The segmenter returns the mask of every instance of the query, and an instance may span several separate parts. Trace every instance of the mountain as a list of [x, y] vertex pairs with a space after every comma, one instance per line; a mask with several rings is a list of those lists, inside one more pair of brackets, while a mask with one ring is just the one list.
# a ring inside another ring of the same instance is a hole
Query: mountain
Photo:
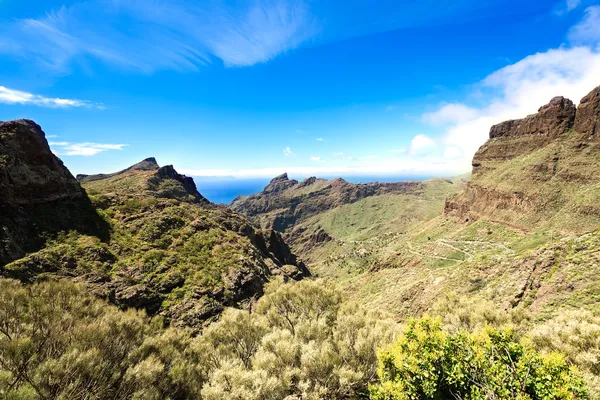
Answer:
[[0, 127], [0, 187], [2, 194], [2, 265], [0, 275], [28, 282], [65, 277], [86, 283], [91, 291], [121, 306], [147, 309], [150, 314], [163, 316], [167, 322], [198, 328], [218, 315], [227, 306], [239, 306], [261, 295], [265, 283], [275, 274], [289, 279], [300, 279], [310, 273], [289, 249], [279, 233], [272, 230], [257, 230], [241, 215], [225, 207], [211, 204], [198, 192], [192, 179], [180, 174], [171, 166], [160, 167], [154, 158], [149, 158], [125, 170], [109, 174], [72, 176], [62, 163], [50, 150], [40, 127], [31, 121], [22, 120], [3, 123]]

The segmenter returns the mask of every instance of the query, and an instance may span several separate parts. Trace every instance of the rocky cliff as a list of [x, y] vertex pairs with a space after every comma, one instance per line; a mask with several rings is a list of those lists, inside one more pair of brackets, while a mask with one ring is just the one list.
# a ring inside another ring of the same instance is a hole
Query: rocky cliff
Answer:
[[312, 177], [301, 182], [289, 179], [287, 174], [283, 174], [271, 180], [262, 192], [249, 196], [236, 198], [231, 205], [233, 209], [246, 215], [256, 224], [265, 228], [270, 228], [283, 232], [297, 224], [315, 215], [335, 208], [345, 204], [353, 203], [367, 197], [391, 193], [414, 194], [424, 189], [422, 183], [410, 181], [393, 183], [380, 183], [352, 184], [341, 178], [330, 180], [320, 179]]
[[526, 229], [542, 226], [583, 233], [595, 227], [600, 220], [600, 209], [597, 205], [600, 195], [597, 186], [600, 182], [600, 167], [596, 161], [600, 145], [597, 134], [600, 118], [600, 86], [581, 100], [580, 105], [576, 108], [572, 101], [563, 97], [555, 97], [537, 113], [518, 120], [507, 121], [491, 127], [488, 141], [478, 150], [473, 159], [473, 177], [463, 192], [447, 199], [444, 209], [445, 214], [468, 220], [483, 218]]
[[98, 236], [105, 240], [108, 234], [106, 223], [97, 214], [81, 186], [62, 163], [51, 151], [40, 126], [29, 120], [19, 120], [0, 123], [0, 266], [41, 248], [46, 240], [60, 232], [73, 230]]
[[22, 120], [0, 124], [0, 172], [2, 241], [0, 275], [30, 283], [42, 279], [66, 278], [87, 283], [89, 290], [124, 307], [145, 308], [150, 314], [161, 314], [169, 323], [199, 328], [217, 316], [227, 306], [241, 306], [262, 294], [264, 285], [275, 274], [288, 279], [300, 279], [310, 274], [303, 263], [297, 259], [276, 231], [255, 229], [245, 217], [227, 208], [209, 203], [198, 191], [192, 179], [180, 174], [171, 166], [160, 167], [154, 158], [148, 158], [124, 170], [112, 174], [78, 175], [79, 183], [50, 150], [40, 127], [31, 121]]

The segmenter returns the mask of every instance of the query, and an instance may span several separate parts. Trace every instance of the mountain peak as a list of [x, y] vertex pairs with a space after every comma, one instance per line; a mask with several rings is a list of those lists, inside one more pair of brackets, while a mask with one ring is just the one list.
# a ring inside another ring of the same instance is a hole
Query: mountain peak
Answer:
[[282, 181], [289, 181], [288, 175], [287, 172], [273, 178], [270, 182], [270, 184], [271, 184]]
[[160, 168], [159, 165], [154, 157], [149, 157], [133, 165], [126, 170], [139, 170], [143, 171], [150, 170], [156, 170]]

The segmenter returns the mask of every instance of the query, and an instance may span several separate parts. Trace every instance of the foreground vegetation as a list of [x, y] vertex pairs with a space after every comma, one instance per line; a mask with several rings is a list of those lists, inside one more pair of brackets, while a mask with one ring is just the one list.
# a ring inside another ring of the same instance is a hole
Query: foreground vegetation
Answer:
[[[330, 283], [318, 280], [282, 284], [278, 279], [269, 285], [265, 295], [248, 310], [227, 309], [218, 321], [195, 336], [192, 330], [164, 327], [161, 318], [150, 318], [140, 311], [122, 310], [85, 293], [85, 288], [68, 281], [53, 281], [24, 285], [16, 281], [1, 279], [0, 284], [0, 397], [8, 399], [282, 399], [288, 396], [305, 399], [371, 398], [378, 399], [425, 399], [448, 398], [451, 393], [466, 399], [588, 399], [586, 385], [573, 366], [579, 364], [587, 382], [593, 383], [598, 376], [600, 345], [598, 338], [599, 318], [587, 313], [585, 329], [576, 315], [564, 314], [561, 321], [550, 321], [526, 334], [529, 319], [521, 314], [496, 312], [485, 305], [479, 308], [445, 299], [434, 312], [445, 313], [445, 319], [427, 317], [409, 321], [404, 328], [384, 315], [368, 312], [345, 300], [342, 292]], [[467, 319], [463, 317], [467, 308], [474, 310]], [[456, 312], [447, 313], [448, 306]]]

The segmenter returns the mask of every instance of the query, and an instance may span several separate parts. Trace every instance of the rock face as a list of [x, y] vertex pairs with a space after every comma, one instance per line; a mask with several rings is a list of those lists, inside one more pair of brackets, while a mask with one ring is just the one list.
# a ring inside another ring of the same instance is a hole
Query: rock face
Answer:
[[39, 249], [47, 239], [60, 232], [72, 230], [94, 234], [107, 239], [107, 225], [96, 213], [81, 186], [62, 163], [51, 151], [40, 126], [29, 120], [19, 120], [0, 123], [0, 266]]
[[600, 86], [598, 86], [590, 93], [582, 99], [578, 107], [574, 125], [574, 130], [583, 135], [590, 137], [597, 138], [600, 133]]
[[572, 128], [575, 120], [576, 108], [572, 101], [563, 97], [554, 97], [548, 104], [541, 107], [537, 113], [520, 120], [512, 120], [501, 123], [492, 127], [490, 131], [490, 139], [505, 137], [531, 135], [544, 135], [551, 138], [555, 138], [565, 133]]
[[297, 223], [317, 214], [345, 204], [353, 203], [366, 197], [390, 193], [418, 193], [422, 188], [422, 183], [411, 181], [392, 183], [380, 183], [352, 184], [340, 178], [328, 180], [311, 177], [301, 182], [289, 179], [287, 174], [283, 174], [271, 180], [262, 192], [249, 196], [236, 198], [231, 205], [233, 209], [246, 215], [254, 222], [264, 228], [271, 228], [283, 233]]
[[56, 200], [71, 198], [83, 197], [84, 193], [78, 183], [58, 158], [53, 155], [48, 145], [44, 134], [39, 125], [29, 120], [17, 120], [0, 124], [0, 184], [2, 188], [0, 195], [0, 201], [14, 205], [44, 203]]
[[523, 119], [503, 122], [491, 128], [488, 141], [477, 151], [473, 159], [473, 176], [463, 192], [447, 198], [443, 212], [468, 220], [484, 218], [525, 229], [545, 223], [555, 223], [549, 219], [559, 220], [558, 214], [562, 220], [557, 226], [561, 229], [584, 214], [587, 223], [567, 228], [576, 232], [587, 229], [600, 219], [600, 211], [596, 205], [598, 197], [594, 186], [600, 182], [599, 172], [595, 160], [600, 144], [596, 137], [600, 116], [600, 86], [582, 99], [578, 108], [569, 100], [562, 97], [555, 97], [546, 105], [540, 108], [538, 112]]
[[50, 150], [40, 127], [33, 122], [23, 120], [0, 124], [0, 276], [31, 282], [41, 279], [67, 278], [86, 283], [89, 290], [124, 307], [142, 308], [153, 314], [160, 314], [169, 322], [198, 329], [217, 316], [227, 306], [241, 306], [262, 294], [264, 285], [274, 274], [289, 279], [301, 279], [310, 273], [291, 251], [278, 232], [255, 229], [245, 217], [226, 207], [210, 204], [198, 191], [192, 179], [180, 174], [170, 165], [160, 167], [154, 158], [149, 158], [117, 173], [92, 175], [78, 175], [79, 183]]

